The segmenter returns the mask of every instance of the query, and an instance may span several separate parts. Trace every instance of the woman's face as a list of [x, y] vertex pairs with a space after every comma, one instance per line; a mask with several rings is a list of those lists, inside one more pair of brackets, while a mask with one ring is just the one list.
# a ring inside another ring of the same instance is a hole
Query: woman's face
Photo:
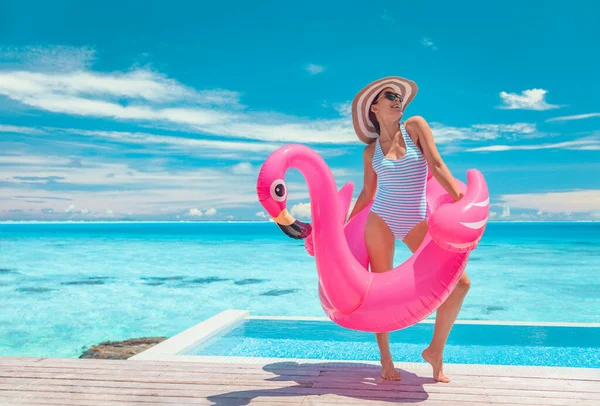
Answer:
[[376, 115], [379, 121], [396, 121], [402, 117], [403, 113], [403, 97], [391, 88], [384, 88], [374, 100], [374, 104], [372, 104], [371, 109]]

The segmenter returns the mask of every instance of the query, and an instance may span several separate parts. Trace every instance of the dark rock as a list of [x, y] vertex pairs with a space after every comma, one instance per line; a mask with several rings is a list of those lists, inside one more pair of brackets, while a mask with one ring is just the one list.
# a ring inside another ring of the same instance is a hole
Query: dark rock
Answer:
[[55, 289], [40, 287], [24, 287], [16, 289], [17, 292], [32, 293], [45, 293], [50, 292], [55, 290]]
[[488, 314], [493, 313], [491, 312], [502, 311], [507, 310], [507, 308], [502, 306], [490, 305], [492, 306], [487, 306], [485, 309], [485, 313]]
[[189, 283], [200, 284], [209, 284], [211, 283], [224, 281], [228, 281], [229, 279], [216, 276], [209, 276], [211, 277], [196, 278], [189, 281]]
[[298, 289], [275, 289], [259, 294], [262, 296], [280, 296], [292, 293], [294, 293], [298, 291]]
[[249, 279], [245, 279], [239, 280], [234, 282], [235, 285], [245, 285], [262, 283], [267, 281], [267, 279], [263, 279], [247, 278]]
[[105, 284], [105, 282], [101, 280], [85, 280], [81, 281], [76, 281], [62, 282], [61, 285], [101, 285]]
[[106, 359], [127, 359], [167, 339], [167, 337], [146, 337], [142, 338], [136, 338], [123, 341], [113, 342], [109, 341], [93, 346], [84, 352], [79, 358]]

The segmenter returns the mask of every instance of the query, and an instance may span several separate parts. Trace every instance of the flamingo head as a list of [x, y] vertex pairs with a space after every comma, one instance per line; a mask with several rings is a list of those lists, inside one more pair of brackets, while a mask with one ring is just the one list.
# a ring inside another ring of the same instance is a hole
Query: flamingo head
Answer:
[[257, 190], [258, 200], [269, 215], [285, 234], [294, 239], [303, 239], [309, 236], [312, 230], [311, 225], [295, 219], [288, 211], [286, 206], [288, 191], [284, 178], [287, 169], [286, 154], [278, 154], [276, 150], [265, 162], [262, 166], [258, 176], [257, 185]]

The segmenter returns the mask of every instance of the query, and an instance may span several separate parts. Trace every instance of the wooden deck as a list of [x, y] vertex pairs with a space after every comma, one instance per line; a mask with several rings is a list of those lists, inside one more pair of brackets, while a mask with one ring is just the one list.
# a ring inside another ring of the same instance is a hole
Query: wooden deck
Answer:
[[425, 364], [399, 364], [403, 382], [382, 381], [377, 366], [358, 363], [306, 363], [280, 362], [268, 364], [220, 364], [162, 361], [109, 360], [0, 357], [0, 405], [40, 404], [57, 405], [133, 405], [152, 404], [185, 405], [190, 404], [213, 405], [332, 405], [381, 405], [404, 404], [427, 405], [477, 405], [492, 404], [515, 405], [600, 405], [600, 370], [590, 369], [448, 365], [445, 372], [453, 379], [450, 384], [435, 383], [429, 376], [430, 371]]

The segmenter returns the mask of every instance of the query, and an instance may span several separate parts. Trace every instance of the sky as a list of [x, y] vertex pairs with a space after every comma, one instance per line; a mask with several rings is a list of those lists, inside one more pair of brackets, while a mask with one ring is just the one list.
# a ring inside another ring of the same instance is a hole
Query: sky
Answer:
[[[427, 119], [442, 157], [455, 178], [465, 181], [468, 168], [480, 169], [487, 181], [492, 205], [491, 220], [600, 220], [600, 86], [597, 49], [599, 5], [591, 1], [508, 1], [418, 2], [358, 1], [248, 2], [114, 1], [88, 2], [3, 0], [0, 4], [0, 221], [34, 220], [47, 221], [111, 220], [168, 221], [269, 220], [256, 197], [256, 178], [261, 165], [273, 150], [288, 143], [304, 143], [325, 158], [339, 186], [353, 181], [355, 199], [363, 186], [362, 145], [354, 133], [349, 109], [354, 95], [370, 82], [390, 74], [415, 80], [420, 90], [403, 117], [419, 115]], [[285, 176], [289, 191], [288, 208], [300, 219], [310, 218], [310, 199], [304, 178], [294, 168]]]

